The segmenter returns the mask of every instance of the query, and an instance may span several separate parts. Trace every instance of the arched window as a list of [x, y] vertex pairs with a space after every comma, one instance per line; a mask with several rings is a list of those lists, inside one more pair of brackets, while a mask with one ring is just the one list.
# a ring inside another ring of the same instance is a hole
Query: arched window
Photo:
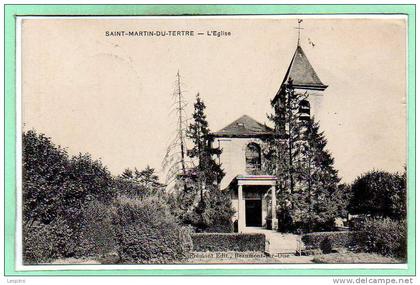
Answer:
[[305, 100], [301, 100], [299, 104], [299, 118], [300, 120], [304, 120], [306, 121], [310, 119], [310, 105], [309, 101], [304, 99]]
[[247, 174], [258, 174], [258, 173], [261, 169], [261, 149], [259, 145], [255, 143], [249, 143], [246, 148], [245, 152], [246, 164], [246, 170]]

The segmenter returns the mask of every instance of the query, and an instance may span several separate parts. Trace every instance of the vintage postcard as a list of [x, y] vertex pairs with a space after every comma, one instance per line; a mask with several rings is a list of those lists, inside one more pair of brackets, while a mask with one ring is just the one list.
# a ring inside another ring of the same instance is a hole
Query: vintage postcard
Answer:
[[259, 15], [127, 15], [17, 16], [16, 22], [16, 193], [15, 270], [20, 272], [74, 270], [139, 270], [161, 269], [166, 270], [203, 270], [212, 269], [273, 270], [280, 275], [294, 269], [323, 272], [352, 269], [375, 273], [382, 271], [407, 272], [413, 256], [414, 239], [408, 237], [414, 223], [410, 201], [414, 166], [408, 160], [410, 131], [410, 93], [409, 44], [409, 17], [405, 13], [375, 14], [278, 14]]

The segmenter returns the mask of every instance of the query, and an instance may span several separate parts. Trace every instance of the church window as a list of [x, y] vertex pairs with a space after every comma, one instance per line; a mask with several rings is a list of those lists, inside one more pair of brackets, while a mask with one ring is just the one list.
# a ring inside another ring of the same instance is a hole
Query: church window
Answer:
[[246, 165], [246, 172], [249, 174], [258, 174], [258, 173], [261, 169], [261, 149], [259, 145], [255, 143], [252, 143], [248, 144], [245, 151]]

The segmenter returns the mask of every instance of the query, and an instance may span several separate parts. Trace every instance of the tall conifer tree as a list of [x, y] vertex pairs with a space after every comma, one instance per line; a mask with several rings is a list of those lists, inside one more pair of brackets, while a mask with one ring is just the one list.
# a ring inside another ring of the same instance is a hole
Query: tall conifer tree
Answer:
[[189, 125], [186, 133], [188, 138], [192, 141], [193, 145], [187, 152], [188, 156], [195, 162], [195, 165], [189, 172], [195, 185], [193, 187], [198, 197], [198, 202], [195, 208], [186, 217], [188, 222], [196, 226], [201, 231], [211, 230], [212, 231], [231, 231], [231, 218], [233, 214], [230, 198], [228, 193], [222, 192], [219, 188], [219, 184], [225, 174], [220, 164], [216, 161], [215, 157], [221, 154], [222, 150], [212, 146], [212, 139], [205, 112], [206, 107], [199, 94], [197, 94], [196, 101], [194, 105], [193, 120]]
[[302, 207], [302, 225], [305, 230], [309, 231], [327, 229], [333, 226], [334, 219], [338, 214], [337, 203], [333, 200], [337, 198], [338, 184], [340, 181], [337, 170], [334, 167], [334, 160], [330, 152], [326, 149], [327, 141], [323, 133], [319, 129], [319, 123], [315, 122], [313, 117], [302, 124], [302, 137], [298, 144], [300, 154], [297, 167], [298, 179], [302, 195], [298, 196], [304, 199]]
[[298, 172], [299, 140], [301, 139], [302, 125], [299, 110], [300, 108], [299, 103], [307, 98], [307, 94], [297, 93], [293, 87], [293, 81], [290, 79], [287, 83], [281, 87], [275, 101], [271, 101], [275, 113], [269, 116], [275, 127], [275, 132], [273, 137], [269, 140], [268, 149], [265, 153], [266, 159], [265, 171], [277, 177], [278, 212], [279, 226], [281, 231], [287, 231], [292, 228], [292, 224], [295, 219], [293, 214], [299, 211], [298, 204], [294, 198], [299, 197], [295, 193], [298, 180]]
[[213, 157], [221, 154], [221, 149], [212, 147], [212, 139], [210, 135], [210, 131], [205, 113], [204, 112], [206, 107], [199, 94], [197, 94], [196, 101], [194, 105], [193, 120], [189, 125], [187, 131], [187, 136], [193, 143], [193, 147], [187, 150], [188, 156], [196, 161], [196, 165], [194, 168], [194, 172], [197, 176], [198, 180], [201, 184], [206, 186], [213, 185], [217, 185], [222, 179], [225, 174], [222, 169], [220, 163], [219, 165]]
[[335, 197], [339, 180], [337, 172], [334, 168], [334, 160], [326, 148], [327, 141], [323, 133], [319, 131], [319, 124], [309, 117], [309, 108], [305, 108], [305, 103], [308, 96], [306, 93], [297, 93], [293, 87], [293, 80], [289, 81], [279, 92], [282, 92], [276, 102], [271, 102], [276, 112], [268, 118], [275, 124], [275, 134], [269, 144], [269, 149], [266, 153], [267, 161], [272, 161], [266, 166], [267, 170], [278, 178], [278, 192], [279, 208], [278, 215], [280, 230], [287, 231], [299, 228], [308, 231], [318, 228], [326, 228], [331, 224], [331, 220], [338, 212], [334, 203], [330, 203]]

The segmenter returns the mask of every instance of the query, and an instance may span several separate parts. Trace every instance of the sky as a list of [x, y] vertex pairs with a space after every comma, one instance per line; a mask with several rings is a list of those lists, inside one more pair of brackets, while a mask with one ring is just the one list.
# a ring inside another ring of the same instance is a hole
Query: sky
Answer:
[[[269, 125], [267, 114], [272, 112], [270, 101], [278, 90], [296, 47], [297, 35], [297, 18], [252, 18], [248, 17], [212, 18], [147, 18], [60, 18], [27, 18], [22, 21], [21, 45], [22, 49], [22, 114], [23, 130], [34, 129], [52, 138], [53, 142], [66, 148], [70, 154], [87, 152], [104, 163], [113, 174], [119, 174], [126, 168], [153, 166], [163, 178], [161, 165], [167, 147], [175, 133], [176, 117], [171, 112], [177, 71], [180, 72], [184, 98], [188, 103], [186, 113], [191, 114], [195, 96], [199, 92], [207, 107], [206, 112], [211, 130], [217, 131], [244, 114]], [[304, 17], [302, 22], [301, 45], [321, 80], [329, 86], [323, 93], [318, 111], [315, 116], [328, 141], [327, 147], [335, 159], [335, 165], [343, 182], [351, 182], [359, 175], [372, 169], [401, 172], [406, 162], [406, 23], [404, 18], [313, 18]], [[106, 36], [106, 31], [194, 31], [194, 36]], [[207, 31], [219, 31], [230, 32], [231, 36], [207, 36]]]

